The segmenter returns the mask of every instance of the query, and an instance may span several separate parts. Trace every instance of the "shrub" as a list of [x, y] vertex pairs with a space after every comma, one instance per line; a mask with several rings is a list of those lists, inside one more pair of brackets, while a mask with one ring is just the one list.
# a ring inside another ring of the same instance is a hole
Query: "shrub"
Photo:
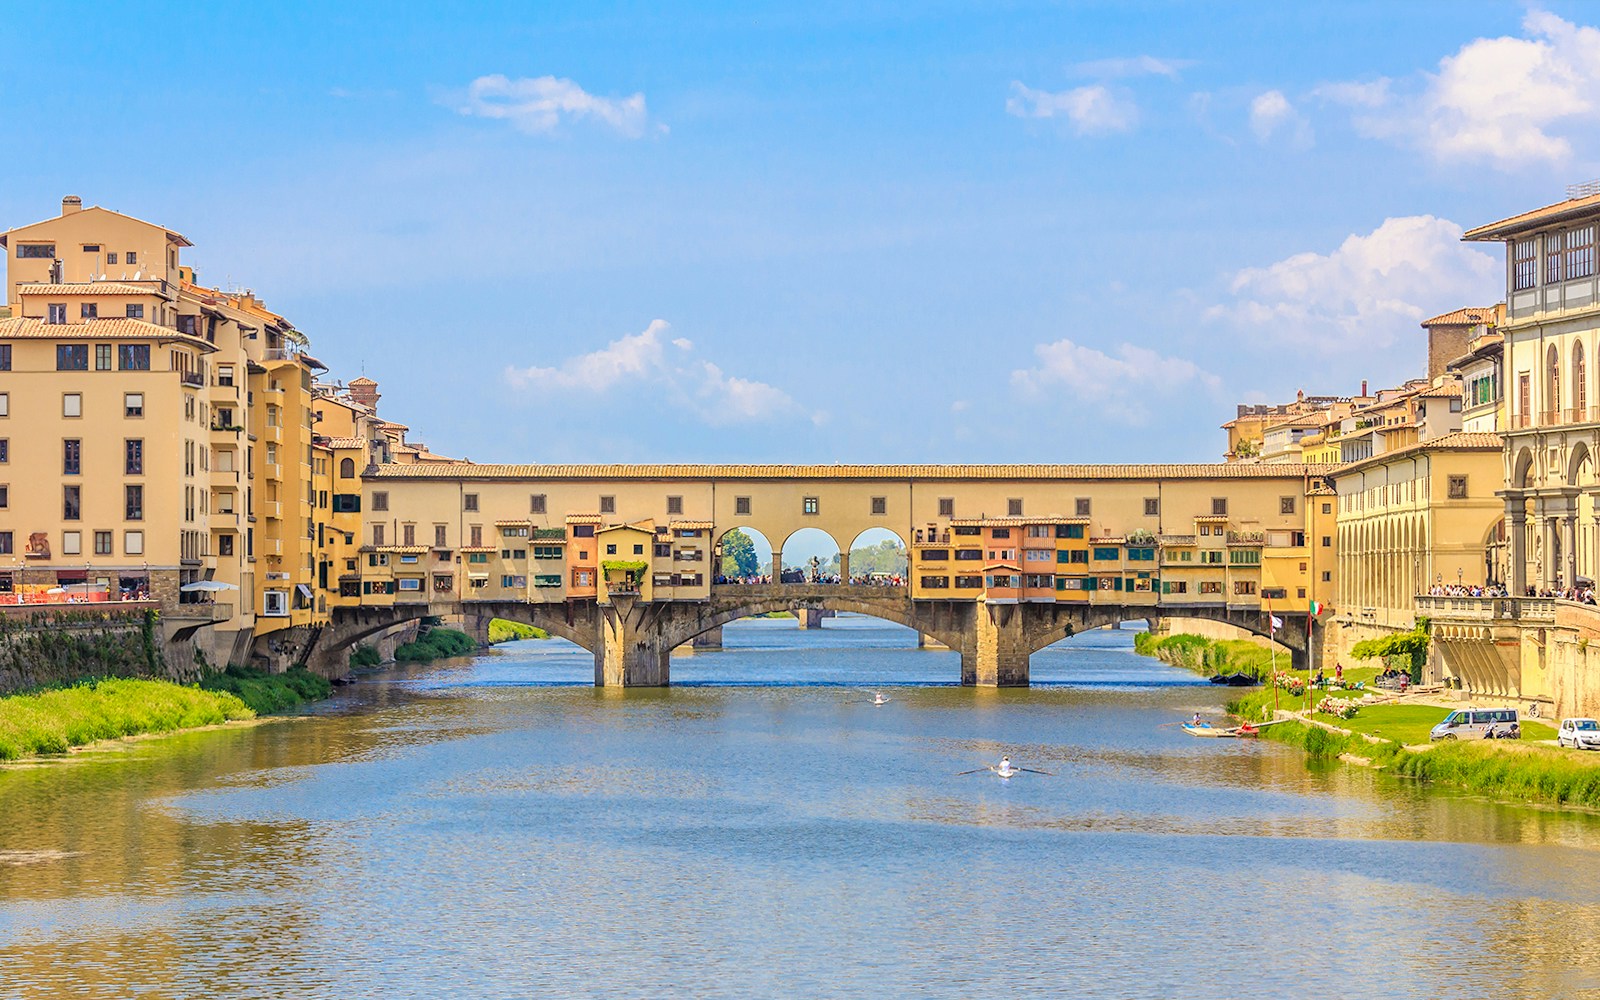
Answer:
[[433, 628], [415, 642], [404, 644], [396, 651], [395, 658], [397, 662], [427, 662], [437, 659], [470, 654], [477, 649], [477, 643], [469, 636], [458, 630], [443, 628]]
[[359, 645], [352, 651], [348, 661], [351, 668], [366, 668], [379, 666], [381, 662], [380, 655], [375, 647], [368, 645]]
[[288, 709], [303, 703], [328, 698], [333, 687], [327, 679], [301, 668], [292, 669], [280, 674], [269, 674], [256, 668], [231, 665], [224, 671], [201, 679], [200, 686], [204, 690], [229, 693], [238, 698], [251, 708], [255, 714], [267, 714]]

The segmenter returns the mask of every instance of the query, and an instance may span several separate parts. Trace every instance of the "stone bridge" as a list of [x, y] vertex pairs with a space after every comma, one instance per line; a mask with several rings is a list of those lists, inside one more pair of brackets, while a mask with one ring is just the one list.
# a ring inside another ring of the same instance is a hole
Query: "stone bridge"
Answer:
[[[962, 684], [999, 687], [1028, 685], [1030, 654], [1077, 633], [1126, 621], [1189, 617], [1222, 621], [1261, 636], [1270, 634], [1265, 614], [1256, 608], [1236, 609], [1221, 604], [987, 603], [968, 600], [913, 600], [905, 587], [815, 584], [713, 585], [710, 600], [649, 602], [614, 594], [608, 604], [589, 599], [552, 604], [517, 601], [454, 601], [334, 610], [332, 624], [321, 631], [304, 657], [310, 666], [330, 675], [342, 674], [351, 646], [371, 635], [424, 616], [461, 614], [482, 634], [493, 617], [529, 624], [577, 644], [594, 655], [596, 686], [663, 686], [669, 683], [671, 651], [740, 618], [775, 611], [841, 611], [868, 615], [906, 626], [960, 653]], [[1292, 650], [1297, 666], [1308, 662], [1305, 616], [1290, 616], [1276, 634], [1277, 640]]]

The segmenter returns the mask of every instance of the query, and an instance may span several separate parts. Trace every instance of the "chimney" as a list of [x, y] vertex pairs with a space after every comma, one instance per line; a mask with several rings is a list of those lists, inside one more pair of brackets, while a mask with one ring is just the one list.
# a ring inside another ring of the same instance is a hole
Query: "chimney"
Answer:
[[1365, 398], [1368, 394], [1368, 384], [1367, 380], [1362, 380], [1361, 385], [1361, 396]]
[[61, 215], [66, 216], [82, 210], [82, 200], [79, 196], [73, 195], [67, 195], [62, 200]]
[[375, 412], [380, 395], [376, 381], [362, 377], [352, 381], [347, 387], [349, 396], [353, 402], [360, 404]]

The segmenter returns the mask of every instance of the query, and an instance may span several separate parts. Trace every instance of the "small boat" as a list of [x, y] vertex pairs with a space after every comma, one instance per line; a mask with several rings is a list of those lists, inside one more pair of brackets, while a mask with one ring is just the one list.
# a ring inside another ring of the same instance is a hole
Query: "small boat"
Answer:
[[1236, 672], [1228, 674], [1216, 674], [1208, 679], [1211, 684], [1235, 687], [1259, 686], [1260, 681], [1247, 674]]
[[1191, 723], [1184, 723], [1181, 728], [1190, 735], [1198, 737], [1223, 738], [1235, 737], [1239, 734], [1232, 729], [1217, 727], [1212, 727], [1208, 725], [1195, 725]]

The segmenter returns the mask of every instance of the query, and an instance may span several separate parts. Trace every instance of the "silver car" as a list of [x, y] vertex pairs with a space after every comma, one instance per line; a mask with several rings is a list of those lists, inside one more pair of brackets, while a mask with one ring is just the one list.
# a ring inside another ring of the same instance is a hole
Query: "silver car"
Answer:
[[1558, 730], [1557, 742], [1559, 746], [1579, 749], [1600, 750], [1600, 723], [1592, 718], [1566, 718], [1561, 721]]

